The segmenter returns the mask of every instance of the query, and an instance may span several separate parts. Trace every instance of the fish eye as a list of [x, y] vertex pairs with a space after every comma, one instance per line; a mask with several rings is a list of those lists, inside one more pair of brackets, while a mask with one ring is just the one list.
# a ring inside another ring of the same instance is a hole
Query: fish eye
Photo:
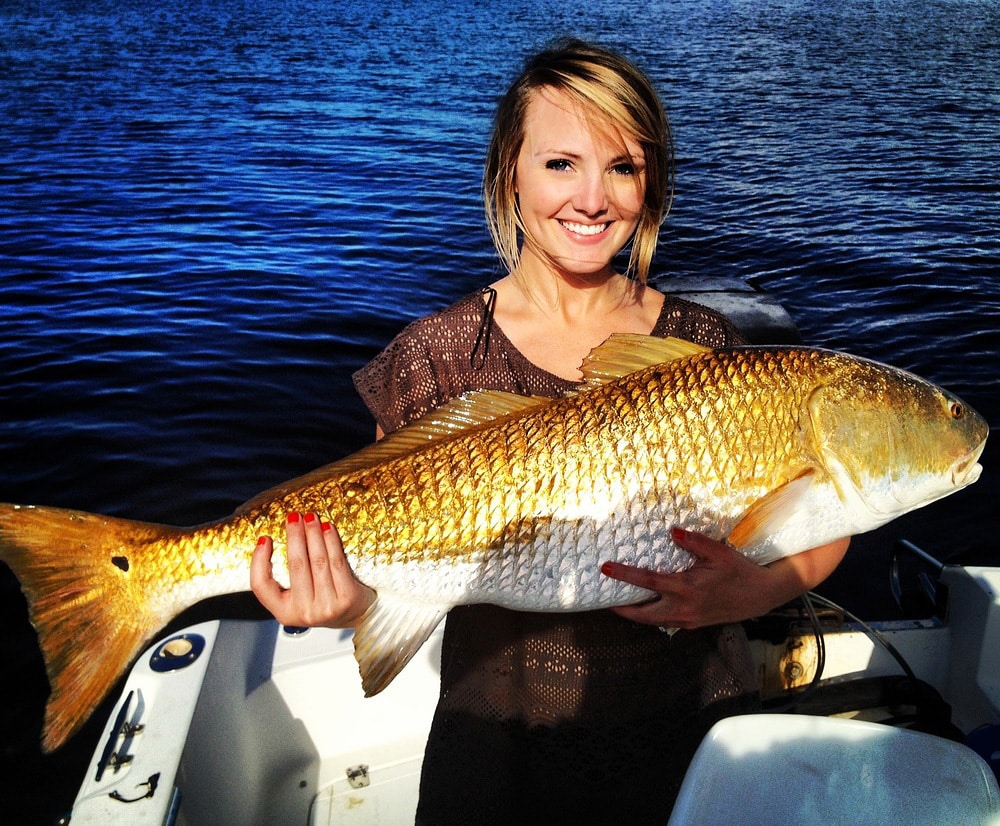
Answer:
[[952, 401], [950, 407], [950, 412], [953, 419], [959, 420], [965, 417], [965, 408], [960, 402]]

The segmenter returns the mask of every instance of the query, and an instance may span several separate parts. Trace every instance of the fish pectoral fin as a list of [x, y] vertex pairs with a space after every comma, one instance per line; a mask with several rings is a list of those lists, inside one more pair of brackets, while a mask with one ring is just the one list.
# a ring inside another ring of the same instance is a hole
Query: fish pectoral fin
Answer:
[[711, 348], [674, 337], [663, 338], [638, 334], [614, 334], [590, 352], [581, 365], [585, 385], [600, 385], [645, 368], [707, 352], [711, 352]]
[[357, 624], [354, 634], [355, 657], [358, 662], [365, 696], [370, 697], [382, 691], [394, 679], [420, 648], [450, 609], [450, 605], [431, 604], [380, 592], [376, 600]]
[[809, 469], [764, 496], [752, 504], [744, 513], [727, 538], [728, 543], [738, 549], [748, 547], [761, 542], [781, 528], [788, 520], [813, 482], [817, 471]]

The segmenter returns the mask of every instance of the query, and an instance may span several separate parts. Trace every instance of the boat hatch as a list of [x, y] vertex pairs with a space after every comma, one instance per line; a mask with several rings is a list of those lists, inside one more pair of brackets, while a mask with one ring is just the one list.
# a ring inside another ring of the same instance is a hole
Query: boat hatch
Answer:
[[155, 648], [149, 663], [151, 670], [158, 673], [162, 673], [174, 671], [187, 667], [197, 660], [204, 650], [205, 646], [205, 638], [199, 634], [193, 633], [184, 633], [170, 638]]

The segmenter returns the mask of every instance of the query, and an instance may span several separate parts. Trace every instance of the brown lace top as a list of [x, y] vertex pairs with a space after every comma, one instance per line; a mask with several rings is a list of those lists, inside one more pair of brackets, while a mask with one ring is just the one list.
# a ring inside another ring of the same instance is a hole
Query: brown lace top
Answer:
[[[703, 733], [720, 717], [757, 707], [756, 680], [745, 636], [738, 625], [667, 634], [603, 611], [569, 614], [535, 614], [481, 605], [453, 608], [446, 621], [442, 656], [441, 695], [424, 758], [418, 822], [430, 824], [545, 823], [665, 822], [686, 766]], [[493, 389], [556, 397], [574, 388], [575, 383], [544, 371], [526, 360], [492, 321], [491, 291], [485, 290], [407, 326], [385, 350], [354, 376], [356, 388], [387, 434], [465, 391]], [[676, 336], [715, 347], [744, 343], [743, 336], [726, 320], [711, 310], [668, 295], [652, 334]]]

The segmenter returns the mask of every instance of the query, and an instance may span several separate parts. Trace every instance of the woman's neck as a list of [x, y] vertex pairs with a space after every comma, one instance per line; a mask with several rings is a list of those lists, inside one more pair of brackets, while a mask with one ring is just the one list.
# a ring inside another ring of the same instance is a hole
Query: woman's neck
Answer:
[[613, 333], [651, 333], [664, 300], [661, 294], [614, 273], [603, 278], [555, 277], [541, 280], [515, 272], [492, 285], [497, 291], [495, 321], [515, 347], [533, 364], [563, 378], [574, 380], [581, 378], [580, 367], [585, 356]]
[[530, 256], [522, 258], [521, 266], [509, 276], [525, 299], [536, 307], [546, 317], [561, 317], [567, 321], [575, 320], [584, 321], [595, 315], [604, 315], [638, 299], [642, 289], [641, 285], [617, 273], [609, 265], [604, 271], [593, 273], [577, 273], [558, 270], [541, 262]]

